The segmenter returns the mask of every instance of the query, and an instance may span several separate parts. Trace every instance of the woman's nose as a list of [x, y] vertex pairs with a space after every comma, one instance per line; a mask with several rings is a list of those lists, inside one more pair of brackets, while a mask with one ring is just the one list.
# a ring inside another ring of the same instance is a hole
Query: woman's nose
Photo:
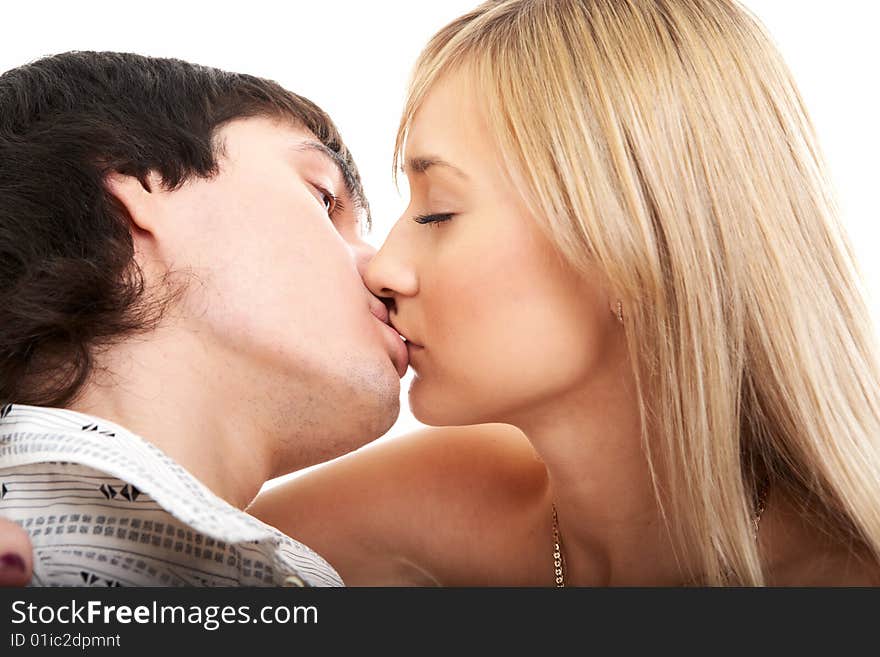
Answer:
[[364, 275], [364, 281], [373, 294], [379, 297], [394, 298], [398, 296], [414, 296], [418, 291], [418, 278], [411, 259], [412, 253], [407, 249], [405, 241], [398, 239], [397, 231], [392, 230], [386, 241], [368, 263]]

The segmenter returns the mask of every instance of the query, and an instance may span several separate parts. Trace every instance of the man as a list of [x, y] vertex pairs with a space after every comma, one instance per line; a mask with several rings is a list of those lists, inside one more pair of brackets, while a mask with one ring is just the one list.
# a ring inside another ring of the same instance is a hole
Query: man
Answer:
[[365, 288], [360, 273], [373, 252], [361, 237], [370, 215], [356, 168], [329, 117], [316, 106], [268, 81], [171, 60], [126, 54], [82, 52], [49, 57], [0, 75], [0, 424], [0, 514], [27, 528], [34, 546], [34, 584], [340, 585], [339, 575], [316, 553], [242, 512], [266, 480], [346, 453], [387, 432], [398, 414], [399, 380], [407, 368], [406, 350], [382, 303]]

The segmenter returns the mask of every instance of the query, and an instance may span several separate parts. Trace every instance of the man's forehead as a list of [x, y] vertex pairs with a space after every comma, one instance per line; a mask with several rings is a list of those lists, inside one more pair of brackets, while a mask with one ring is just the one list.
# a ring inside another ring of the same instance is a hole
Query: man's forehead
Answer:
[[241, 117], [233, 119], [220, 126], [217, 132], [217, 136], [227, 139], [247, 139], [256, 137], [276, 140], [299, 141], [307, 139], [317, 140], [316, 136], [310, 131], [292, 119], [259, 115], [261, 116]]
[[223, 126], [217, 135], [221, 152], [226, 150], [225, 145], [230, 138], [244, 144], [249, 139], [257, 138], [273, 142], [281, 148], [294, 152], [307, 153], [314, 153], [323, 158], [337, 171], [345, 187], [347, 194], [354, 203], [354, 209], [361, 215], [361, 222], [368, 231], [371, 227], [371, 218], [367, 209], [369, 207], [357, 182], [357, 176], [349, 163], [338, 153], [319, 140], [315, 134], [290, 118], [267, 117], [260, 116], [236, 119]]

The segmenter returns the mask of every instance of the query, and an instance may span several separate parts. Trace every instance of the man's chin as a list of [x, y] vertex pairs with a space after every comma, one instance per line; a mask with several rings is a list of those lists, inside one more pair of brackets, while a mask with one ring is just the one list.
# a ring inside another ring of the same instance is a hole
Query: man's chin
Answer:
[[364, 444], [384, 436], [394, 425], [400, 414], [400, 380], [396, 378], [384, 389], [376, 392], [374, 412], [371, 417], [367, 419], [364, 431]]
[[347, 452], [356, 449], [385, 435], [394, 425], [400, 415], [400, 380], [390, 363], [388, 367], [374, 372], [373, 376], [359, 378], [356, 385], [351, 386], [348, 393], [340, 404], [337, 416], [332, 420], [338, 431], [338, 435], [348, 447]]
[[375, 412], [356, 418], [350, 418], [349, 431], [345, 434], [340, 433], [320, 459], [322, 462], [343, 456], [373, 442], [386, 435], [393, 426], [399, 416], [400, 408], [399, 395], [389, 399], [387, 403], [374, 408]]
[[384, 359], [365, 363], [352, 360], [334, 362], [332, 372], [325, 370], [312, 378], [311, 386], [319, 392], [307, 405], [313, 413], [306, 425], [311, 427], [289, 445], [300, 447], [298, 457], [315, 463], [327, 461], [355, 450], [383, 436], [392, 428], [400, 413], [400, 379], [391, 361]]
[[[370, 396], [370, 405], [364, 406], [355, 401], [347, 408], [340, 408], [339, 417], [334, 419], [331, 426], [324, 427], [325, 431], [310, 433], [307, 441], [297, 440], [293, 443], [299, 448], [295, 453], [290, 455], [292, 459], [281, 473], [273, 476], [279, 476], [322, 464], [352, 452], [371, 443], [387, 434], [397, 420], [400, 410], [399, 394], [387, 397]], [[356, 414], [351, 412], [353, 407], [361, 410]]]

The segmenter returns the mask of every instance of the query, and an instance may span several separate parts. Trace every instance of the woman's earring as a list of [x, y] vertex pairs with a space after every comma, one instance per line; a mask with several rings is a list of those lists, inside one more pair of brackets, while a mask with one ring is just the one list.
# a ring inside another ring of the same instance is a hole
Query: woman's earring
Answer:
[[617, 303], [617, 310], [616, 314], [618, 319], [620, 323], [624, 322], [622, 311], [622, 304], [620, 300], [618, 300]]

